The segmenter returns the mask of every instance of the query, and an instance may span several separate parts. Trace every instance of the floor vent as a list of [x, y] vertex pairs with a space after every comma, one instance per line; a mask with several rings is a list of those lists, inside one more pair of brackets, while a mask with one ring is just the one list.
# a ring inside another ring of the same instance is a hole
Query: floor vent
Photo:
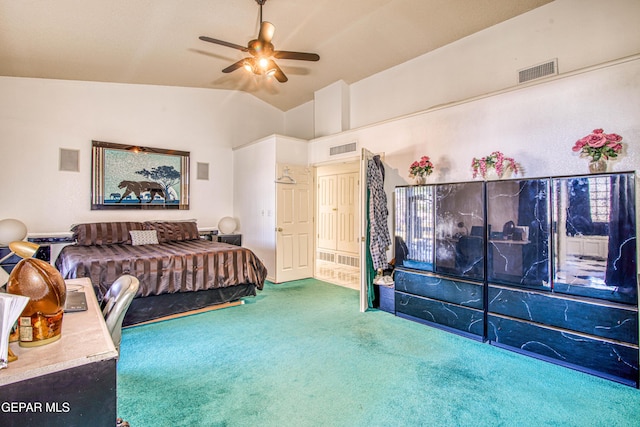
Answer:
[[524, 83], [533, 80], [551, 75], [558, 75], [557, 63], [557, 59], [518, 71], [518, 83]]
[[336, 257], [338, 258], [337, 263], [343, 265], [354, 267], [359, 267], [359, 258], [355, 256], [351, 256], [339, 255]]
[[341, 145], [332, 147], [330, 147], [330, 156], [333, 156], [348, 153], [355, 152], [357, 149], [357, 143], [355, 142], [345, 144]]

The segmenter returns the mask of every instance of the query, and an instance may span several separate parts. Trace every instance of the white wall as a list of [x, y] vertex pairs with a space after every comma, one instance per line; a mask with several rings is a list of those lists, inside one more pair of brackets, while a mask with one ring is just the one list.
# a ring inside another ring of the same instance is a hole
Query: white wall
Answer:
[[240, 226], [239, 230], [243, 235], [243, 246], [250, 248], [264, 263], [270, 278], [275, 270], [275, 220], [276, 198], [274, 181], [276, 170], [276, 144], [275, 137], [271, 136], [235, 149], [233, 158], [234, 172], [233, 176], [235, 185], [234, 211]]
[[526, 68], [557, 58], [560, 73], [566, 73], [616, 59], [640, 53], [640, 0], [556, 0], [555, 1], [400, 65], [350, 85], [351, 121], [352, 129], [423, 110], [439, 105], [462, 100], [516, 86], [518, 70]]
[[[30, 233], [66, 232], [73, 223], [109, 220], [179, 219], [195, 218], [202, 227], [215, 226], [221, 217], [233, 214], [233, 147], [283, 130], [284, 113], [247, 94], [238, 92], [185, 88], [0, 77], [0, 179], [3, 197], [0, 203], [0, 218], [20, 218], [28, 227]], [[97, 140], [187, 151], [191, 152], [190, 209], [182, 211], [91, 211], [91, 140]], [[80, 150], [80, 172], [58, 172], [59, 148]], [[209, 163], [209, 180], [195, 180], [196, 162]]]
[[314, 138], [314, 101], [310, 101], [306, 103], [285, 112], [285, 124], [284, 135], [307, 140]]
[[243, 235], [243, 246], [253, 250], [262, 261], [267, 269], [269, 280], [274, 280], [276, 265], [276, 181], [277, 164], [306, 165], [308, 154], [307, 150], [308, 146], [307, 141], [278, 135], [273, 135], [234, 149], [234, 181], [235, 185], [234, 206], [234, 211], [240, 226], [239, 230]]
[[339, 133], [350, 128], [349, 110], [350, 102], [349, 87], [344, 81], [340, 80], [321, 89], [315, 92], [314, 97], [314, 137], [319, 137]]
[[408, 170], [409, 164], [423, 155], [429, 155], [436, 166], [430, 182], [466, 181], [472, 178], [470, 165], [473, 157], [488, 155], [495, 150], [500, 150], [520, 163], [525, 177], [587, 173], [587, 161], [578, 157], [571, 149], [575, 141], [596, 128], [604, 128], [606, 132], [622, 134], [626, 148], [620, 158], [610, 163], [612, 170], [636, 170], [640, 167], [640, 56], [628, 60], [517, 89], [434, 109], [331, 136], [310, 141], [310, 165], [328, 161], [328, 146], [359, 140], [360, 146], [374, 152], [382, 152], [389, 171], [386, 176], [396, 177], [396, 183], [409, 183]]

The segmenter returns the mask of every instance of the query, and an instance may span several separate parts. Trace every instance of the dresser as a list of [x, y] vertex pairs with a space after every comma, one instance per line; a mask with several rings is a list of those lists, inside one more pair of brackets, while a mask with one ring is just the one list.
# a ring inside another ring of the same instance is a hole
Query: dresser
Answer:
[[573, 176], [547, 177], [397, 187], [395, 191], [395, 237], [396, 241], [395, 298], [396, 315], [519, 353], [635, 387], [640, 387], [638, 368], [640, 360], [637, 269], [636, 178], [634, 171]]
[[85, 291], [88, 311], [64, 313], [61, 339], [57, 341], [40, 347], [23, 348], [16, 343], [11, 343], [10, 347], [19, 360], [9, 363], [8, 368], [0, 370], [0, 426], [15, 426], [114, 426], [116, 417], [116, 363], [118, 355], [108, 331], [89, 278], [66, 280], [68, 291]]

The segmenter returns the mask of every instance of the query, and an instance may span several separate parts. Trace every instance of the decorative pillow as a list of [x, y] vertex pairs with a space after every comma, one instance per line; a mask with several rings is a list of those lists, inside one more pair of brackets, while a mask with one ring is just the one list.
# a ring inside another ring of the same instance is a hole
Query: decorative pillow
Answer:
[[157, 244], [159, 243], [157, 234], [156, 230], [132, 230], [128, 233], [130, 233], [132, 244], [133, 246], [142, 245]]
[[158, 239], [160, 243], [175, 241], [196, 240], [200, 238], [196, 222], [171, 221], [173, 222], [166, 221], [168, 222], [144, 222], [145, 229], [157, 231]]
[[134, 230], [141, 230], [144, 228], [142, 223], [138, 222], [102, 222], [98, 223], [89, 223], [79, 224], [72, 226], [73, 237], [76, 241], [78, 245], [86, 246], [95, 245], [124, 244], [131, 244], [131, 239], [129, 231]]

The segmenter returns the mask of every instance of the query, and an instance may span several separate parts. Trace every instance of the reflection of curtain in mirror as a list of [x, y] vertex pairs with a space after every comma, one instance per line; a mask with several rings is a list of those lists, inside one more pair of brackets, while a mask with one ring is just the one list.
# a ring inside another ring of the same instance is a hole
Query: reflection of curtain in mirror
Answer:
[[578, 178], [569, 181], [569, 195], [568, 199], [569, 203], [567, 210], [567, 221], [566, 225], [567, 231], [567, 235], [574, 236], [577, 234], [589, 235], [593, 234], [593, 224], [591, 216], [590, 201], [589, 178]]
[[531, 285], [541, 285], [549, 280], [548, 257], [549, 239], [548, 220], [548, 195], [547, 182], [542, 180], [528, 180], [520, 183], [520, 194], [518, 202], [518, 211], [517, 226], [529, 226], [529, 239], [531, 243], [523, 248], [523, 270], [527, 272], [522, 282]]
[[636, 238], [635, 215], [635, 200], [634, 178], [632, 174], [611, 175], [611, 210], [609, 226], [609, 242], [606, 275], [606, 282], [608, 286], [618, 286], [618, 291], [635, 303], [637, 294], [636, 279]]

